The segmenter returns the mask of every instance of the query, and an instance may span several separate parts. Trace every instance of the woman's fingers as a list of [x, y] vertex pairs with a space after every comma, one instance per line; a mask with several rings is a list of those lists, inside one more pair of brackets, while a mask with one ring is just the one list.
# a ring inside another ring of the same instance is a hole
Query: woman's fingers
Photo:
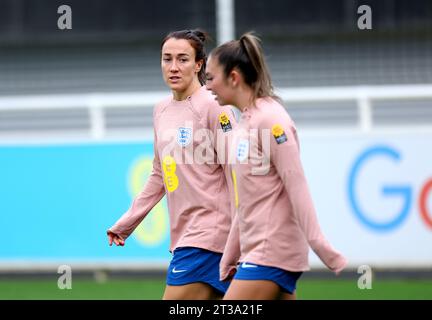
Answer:
[[113, 240], [112, 234], [108, 234], [108, 237], [109, 245], [112, 246]]
[[121, 246], [124, 246], [125, 242], [123, 238], [121, 236], [117, 236], [119, 243]]
[[113, 239], [114, 243], [118, 246], [119, 246], [119, 241], [117, 236], [114, 236]]
[[111, 247], [113, 242], [118, 246], [124, 246], [125, 242], [125, 240], [120, 236], [113, 233], [109, 232], [108, 235], [109, 244]]

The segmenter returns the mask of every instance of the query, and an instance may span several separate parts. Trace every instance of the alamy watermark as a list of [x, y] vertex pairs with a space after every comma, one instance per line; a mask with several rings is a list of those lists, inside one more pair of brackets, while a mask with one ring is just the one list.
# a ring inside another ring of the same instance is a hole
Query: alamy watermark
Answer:
[[367, 289], [372, 289], [372, 270], [370, 266], [368, 265], [362, 265], [358, 267], [357, 272], [357, 273], [362, 275], [358, 278], [357, 284], [358, 288], [362, 290]]
[[[186, 122], [184, 126], [177, 129], [171, 129], [161, 130], [156, 134], [157, 144], [163, 146], [160, 153], [161, 161], [163, 165], [166, 161], [166, 165], [191, 164], [201, 165], [204, 164], [252, 164], [252, 175], [264, 175], [268, 173], [270, 168], [270, 159], [272, 139], [277, 143], [271, 129], [252, 129], [248, 130], [238, 129], [235, 135], [228, 135], [222, 130], [218, 128], [215, 132], [206, 128], [194, 130], [192, 122]], [[293, 143], [291, 141], [286, 140], [280, 143]]]
[[57, 23], [58, 29], [63, 30], [71, 30], [72, 28], [72, 8], [68, 5], [62, 5], [58, 7], [57, 12], [57, 13], [62, 15], [58, 18]]
[[358, 29], [363, 30], [371, 30], [372, 28], [372, 10], [370, 6], [366, 5], [362, 5], [358, 7], [357, 12], [357, 13], [362, 15], [358, 18], [357, 23]]
[[72, 289], [72, 268], [68, 265], [62, 265], [58, 267], [57, 273], [58, 273], [62, 275], [58, 278], [57, 285], [60, 290], [68, 289]]
[[[57, 25], [59, 30], [72, 30], [72, 8], [68, 5], [62, 4], [64, 5], [59, 6], [56, 13], [61, 14], [57, 21]], [[357, 9], [357, 13], [362, 15], [358, 17], [357, 24], [358, 29], [363, 30], [372, 30], [372, 10], [370, 6], [366, 5], [360, 5]]]

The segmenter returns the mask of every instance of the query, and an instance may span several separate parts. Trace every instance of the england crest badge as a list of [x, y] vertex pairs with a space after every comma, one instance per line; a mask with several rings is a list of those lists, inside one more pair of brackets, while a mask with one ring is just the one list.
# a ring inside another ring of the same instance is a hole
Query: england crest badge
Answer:
[[247, 159], [249, 151], [249, 141], [245, 139], [241, 139], [238, 144], [237, 147], [236, 153], [237, 157], [237, 159], [241, 162]]
[[178, 128], [177, 137], [177, 142], [180, 146], [185, 147], [191, 143], [193, 134], [192, 128], [186, 127], [180, 127]]

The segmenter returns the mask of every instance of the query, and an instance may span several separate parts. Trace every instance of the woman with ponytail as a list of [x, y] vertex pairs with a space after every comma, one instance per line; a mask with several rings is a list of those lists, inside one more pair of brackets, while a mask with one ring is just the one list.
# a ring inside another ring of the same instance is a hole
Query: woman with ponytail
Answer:
[[197, 30], [183, 30], [170, 33], [163, 39], [161, 51], [161, 67], [164, 80], [172, 92], [172, 96], [166, 98], [155, 106], [153, 115], [154, 131], [154, 151], [153, 170], [143, 189], [134, 200], [129, 209], [107, 232], [110, 246], [113, 242], [118, 246], [123, 246], [126, 239], [135, 229], [157, 203], [166, 195], [168, 204], [170, 221], [170, 251], [173, 255], [167, 274], [167, 283], [163, 299], [206, 299], [221, 298], [228, 287], [228, 283], [220, 281], [219, 265], [231, 224], [230, 178], [225, 159], [223, 145], [235, 126], [235, 120], [230, 107], [221, 107], [204, 87], [206, 56], [204, 45], [207, 36], [204, 32]]
[[228, 42], [216, 48], [211, 53], [206, 68], [207, 87], [215, 96], [220, 105], [233, 105], [241, 111], [241, 118], [233, 134], [230, 162], [235, 196], [235, 213], [230, 233], [221, 263], [221, 279], [233, 279], [224, 299], [294, 299], [297, 280], [303, 272], [309, 270], [308, 254], [309, 245], [327, 267], [337, 274], [346, 266], [346, 259], [332, 247], [321, 231], [300, 159], [298, 138], [295, 125], [278, 98], [274, 94], [271, 80], [259, 38], [250, 33], [246, 33], [237, 40]]

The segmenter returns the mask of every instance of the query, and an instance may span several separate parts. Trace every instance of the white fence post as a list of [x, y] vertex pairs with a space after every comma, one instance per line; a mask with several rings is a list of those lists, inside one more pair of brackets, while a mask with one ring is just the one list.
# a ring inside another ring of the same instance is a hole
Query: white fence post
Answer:
[[104, 108], [100, 104], [97, 98], [90, 98], [88, 106], [89, 107], [90, 125], [91, 135], [93, 139], [98, 140], [102, 139], [105, 135], [106, 131], [105, 120], [105, 112]]
[[234, 0], [216, 0], [216, 17], [217, 39], [217, 44], [219, 45], [223, 43], [234, 39], [235, 37], [234, 4]]
[[373, 119], [372, 118], [372, 108], [370, 98], [365, 95], [363, 95], [357, 99], [359, 111], [359, 122], [361, 130], [366, 133], [367, 132], [371, 131]]

